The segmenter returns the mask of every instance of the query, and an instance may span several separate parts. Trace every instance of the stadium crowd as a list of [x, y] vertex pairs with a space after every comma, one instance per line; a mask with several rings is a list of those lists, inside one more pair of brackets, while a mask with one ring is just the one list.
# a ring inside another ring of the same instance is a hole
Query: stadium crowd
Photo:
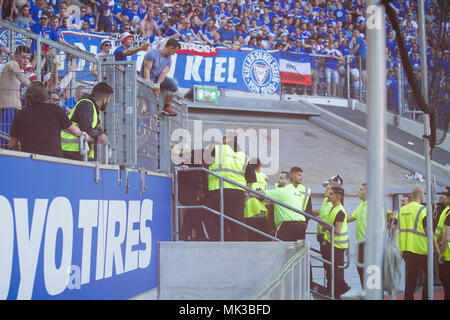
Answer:
[[[65, 43], [60, 32], [66, 29], [77, 29], [96, 32], [129, 33], [148, 37], [151, 43], [157, 37], [171, 38], [183, 42], [193, 41], [213, 46], [223, 46], [237, 48], [247, 47], [271, 50], [276, 49], [299, 53], [319, 54], [311, 59], [312, 86], [284, 85], [282, 91], [293, 94], [305, 94], [347, 97], [348, 90], [353, 98], [364, 98], [366, 83], [366, 21], [364, 0], [228, 0], [192, 0], [152, 0], [82, 0], [80, 7], [61, 0], [0, 0], [2, 8], [2, 19], [28, 26], [38, 34]], [[448, 112], [449, 40], [438, 48], [440, 8], [431, 0], [426, 0], [427, 61], [431, 74], [436, 73], [440, 89], [439, 98], [445, 102], [444, 111]], [[420, 80], [420, 49], [418, 41], [418, 16], [417, 0], [394, 0], [393, 4], [397, 10], [403, 36], [416, 76]], [[400, 61], [396, 35], [390, 23], [386, 20], [386, 40], [388, 107], [396, 113], [399, 107], [399, 75], [397, 71]], [[407, 81], [403, 78], [405, 96], [410, 110], [416, 109]], [[442, 25], [448, 32], [450, 21], [448, 16]], [[43, 19], [49, 20], [49, 25], [45, 27], [39, 26]], [[350, 79], [350, 88], [347, 88], [347, 72]]]

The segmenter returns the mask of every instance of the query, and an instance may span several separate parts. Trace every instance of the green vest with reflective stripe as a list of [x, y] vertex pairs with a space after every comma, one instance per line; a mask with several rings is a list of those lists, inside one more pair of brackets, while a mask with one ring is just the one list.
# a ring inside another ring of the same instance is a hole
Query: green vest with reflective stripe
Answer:
[[[79, 152], [79, 138], [71, 134], [65, 130], [61, 130], [61, 142], [62, 150], [66, 151], [70, 151]], [[80, 99], [74, 107], [69, 115], [69, 119], [72, 119], [74, 113], [79, 103], [86, 101], [91, 102], [93, 109], [93, 117], [91, 126], [94, 130], [98, 130], [101, 125], [101, 121], [98, 117], [96, 108], [94, 103], [89, 99]], [[88, 145], [88, 153], [89, 151], [88, 158], [94, 158], [94, 149]], [[71, 121], [75, 126], [79, 127], [78, 123]]]
[[[322, 205], [319, 211], [319, 218], [322, 220], [327, 222], [329, 213], [333, 206], [332, 202], [327, 200], [329, 199], [326, 196], [322, 203]], [[324, 231], [322, 226], [318, 223], [317, 226], [317, 232], [320, 234], [325, 234], [325, 231]]]
[[301, 184], [298, 184], [296, 188], [300, 191], [301, 195], [301, 200], [302, 205], [300, 209], [303, 211], [305, 211], [307, 206], [308, 201], [310, 197], [311, 191], [311, 189], [306, 187]]
[[[245, 174], [245, 170], [247, 165], [248, 159], [244, 151], [234, 152], [230, 146], [225, 144], [215, 146], [215, 162], [209, 166], [209, 170], [214, 172], [245, 186], [246, 185]], [[220, 189], [220, 179], [210, 174], [208, 177], [208, 190], [210, 191]], [[243, 190], [243, 189], [224, 180], [222, 185], [226, 189], [234, 189]]]
[[[328, 223], [334, 225], [335, 220], [337, 215], [339, 211], [343, 211], [345, 216], [341, 229], [339, 233], [335, 233], [334, 238], [334, 242], [335, 242], [334, 246], [337, 248], [344, 249], [348, 248], [349, 243], [349, 239], [347, 229], [347, 225], [346, 212], [342, 204], [332, 208], [329, 214], [328, 219]], [[331, 230], [326, 230], [325, 236], [324, 239], [330, 243], [331, 243]]]
[[[263, 201], [258, 200], [254, 195], [250, 194], [250, 197], [245, 204], [244, 215], [245, 218], [249, 218], [257, 215], [261, 215], [265, 217], [267, 216], [267, 209]], [[257, 190], [261, 190], [265, 191], [267, 188], [266, 175], [261, 172], [255, 172], [257, 181], [252, 184], [252, 189]]]
[[352, 215], [353, 218], [356, 218], [356, 236], [358, 241], [365, 239], [366, 230], [367, 224], [367, 203], [366, 201], [362, 201], [355, 210]]
[[[435, 234], [436, 242], [440, 239], [438, 238], [443, 236], [444, 227], [444, 223], [447, 217], [449, 216], [450, 212], [450, 206], [447, 206], [442, 212], [436, 229]], [[448, 241], [446, 250], [443, 252], [445, 261], [450, 261], [450, 241], [449, 243]], [[440, 241], [438, 244], [441, 245]]]
[[427, 237], [423, 225], [423, 220], [426, 216], [426, 207], [414, 201], [412, 201], [400, 209], [398, 216], [398, 227], [399, 231], [398, 238], [398, 244], [401, 252], [406, 251], [427, 256]]

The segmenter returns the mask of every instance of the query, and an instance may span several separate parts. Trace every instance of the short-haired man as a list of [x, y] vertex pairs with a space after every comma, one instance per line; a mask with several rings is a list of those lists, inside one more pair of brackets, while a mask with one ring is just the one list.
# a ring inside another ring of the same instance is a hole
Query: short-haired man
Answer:
[[421, 205], [424, 195], [424, 190], [420, 187], [415, 187], [412, 192], [411, 198], [411, 202], [400, 209], [398, 216], [398, 230], [399, 228], [398, 242], [399, 248], [405, 262], [405, 300], [414, 300], [414, 294], [421, 268], [425, 273], [425, 279], [422, 292], [422, 300], [426, 300], [428, 296], [427, 263], [427, 254], [426, 215], [427, 215], [426, 206]]
[[[358, 196], [361, 201], [357, 207], [352, 214], [347, 216], [347, 221], [348, 223], [356, 221], [356, 236], [359, 243], [358, 258], [358, 263], [364, 263], [364, 245], [362, 242], [365, 238], [367, 223], [367, 212], [366, 189], [366, 183], [363, 183], [360, 187], [359, 191]], [[360, 267], [356, 267], [360, 278], [361, 285], [364, 289], [363, 283], [364, 279], [364, 268]]]
[[175, 93], [178, 89], [178, 85], [175, 79], [167, 77], [172, 63], [171, 56], [175, 54], [180, 47], [180, 45], [176, 39], [168, 39], [163, 49], [151, 49], [149, 52], [145, 54], [140, 73], [142, 77], [155, 83], [155, 93], [159, 93], [158, 89], [167, 90], [164, 105], [162, 113], [168, 116], [176, 116], [177, 114], [173, 109], [171, 105]]
[[20, 150], [26, 152], [58, 157], [62, 157], [60, 137], [60, 133], [63, 128], [76, 137], [81, 135], [81, 130], [70, 121], [62, 109], [53, 104], [48, 103], [47, 94], [47, 90], [43, 83], [38, 81], [33, 81], [25, 92], [25, 100], [28, 107], [17, 112], [14, 118], [10, 133], [9, 147], [14, 150], [19, 150], [19, 141], [20, 143]]
[[30, 60], [30, 49], [26, 46], [22, 45], [17, 47], [11, 60], [3, 66], [0, 76], [0, 123], [9, 123], [12, 121], [12, 117], [6, 117], [2, 120], [3, 116], [9, 116], [10, 111], [6, 112], [7, 109], [22, 109], [21, 97], [21, 93], [20, 89], [22, 85], [26, 87], [31, 83], [27, 78], [23, 70], [28, 64]]
[[134, 35], [128, 32], [126, 32], [121, 35], [121, 41], [122, 45], [116, 48], [114, 52], [115, 61], [129, 61], [131, 60], [131, 56], [139, 52], [140, 51], [147, 51], [150, 45], [148, 42], [145, 42], [140, 46], [133, 48], [132, 48], [134, 41]]
[[[306, 225], [306, 220], [305, 216], [275, 203], [274, 206], [274, 223], [276, 230], [275, 236], [284, 241], [292, 241], [303, 240], [305, 239]], [[292, 207], [300, 209], [302, 205], [303, 199], [298, 189], [292, 184], [291, 175], [287, 174], [281, 174], [278, 181], [278, 188], [264, 191], [266, 195], [278, 201], [286, 204]]]
[[29, 16], [29, 10], [30, 8], [28, 4], [24, 4], [20, 9], [20, 14], [15, 18], [14, 23], [23, 25], [30, 26], [34, 23], [33, 19]]
[[[82, 130], [86, 132], [98, 143], [106, 144], [108, 141], [108, 137], [100, 128], [102, 123], [100, 115], [100, 112], [105, 110], [107, 105], [109, 102], [111, 97], [114, 92], [111, 86], [104, 82], [99, 82], [92, 90], [91, 95], [86, 95], [80, 100], [77, 103], [70, 113], [69, 118], [72, 122]], [[64, 157], [70, 159], [83, 161], [83, 157], [79, 152], [79, 148], [78, 139], [69, 133], [64, 131], [61, 134], [61, 143]], [[94, 159], [94, 152], [93, 145], [89, 145], [89, 150], [88, 159]]]

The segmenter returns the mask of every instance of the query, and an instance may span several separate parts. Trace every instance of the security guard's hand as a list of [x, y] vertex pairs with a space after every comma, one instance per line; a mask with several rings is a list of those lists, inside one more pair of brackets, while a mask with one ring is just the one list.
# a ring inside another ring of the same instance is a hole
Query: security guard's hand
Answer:
[[107, 144], [108, 142], [108, 138], [106, 134], [102, 133], [102, 134], [98, 136], [98, 142], [102, 143], [103, 144]]

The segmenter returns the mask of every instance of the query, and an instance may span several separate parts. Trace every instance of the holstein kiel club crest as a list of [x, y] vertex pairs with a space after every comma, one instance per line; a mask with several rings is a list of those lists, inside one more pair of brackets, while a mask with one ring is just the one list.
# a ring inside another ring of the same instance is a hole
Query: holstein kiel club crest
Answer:
[[280, 76], [279, 64], [275, 58], [268, 52], [260, 50], [253, 50], [245, 57], [243, 64], [243, 78], [247, 86], [251, 92], [263, 94], [273, 94], [279, 90]]

